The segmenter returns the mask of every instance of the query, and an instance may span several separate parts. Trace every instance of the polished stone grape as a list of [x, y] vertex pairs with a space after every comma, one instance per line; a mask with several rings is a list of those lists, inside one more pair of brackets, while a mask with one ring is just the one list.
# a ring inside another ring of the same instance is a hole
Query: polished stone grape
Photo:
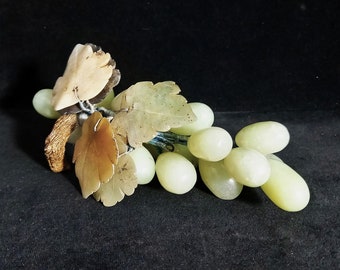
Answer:
[[141, 146], [128, 153], [131, 156], [134, 161], [136, 169], [135, 176], [136, 174], [138, 184], [148, 184], [154, 178], [155, 172], [155, 162], [150, 152], [143, 146]]
[[183, 156], [187, 159], [188, 159], [196, 168], [198, 164], [198, 160], [197, 157], [193, 156], [186, 145], [180, 144], [174, 144], [174, 150], [173, 152], [177, 153]]
[[199, 131], [194, 133], [189, 137], [187, 145], [189, 150], [192, 154], [198, 158], [203, 159], [209, 161], [218, 161], [224, 159], [232, 149], [233, 142], [231, 137], [229, 133], [225, 129], [218, 127], [211, 127]]
[[193, 134], [193, 133], [206, 128], [211, 127], [214, 121], [214, 114], [211, 108], [207, 105], [203, 103], [198, 102], [194, 102], [192, 103], [188, 103], [190, 106], [196, 117], [196, 119], [194, 122], [190, 123], [178, 128], [172, 128], [171, 131], [178, 134], [183, 135], [189, 135]]
[[269, 179], [261, 188], [271, 201], [280, 208], [286, 211], [294, 212], [299, 211], [305, 208], [309, 202], [310, 196], [309, 188], [303, 178], [294, 170], [286, 164], [278, 160], [273, 159], [269, 159], [269, 163], [271, 168], [271, 173]]
[[199, 171], [202, 179], [205, 184], [214, 195], [219, 198], [225, 200], [232, 200], [239, 196], [243, 188], [243, 185], [239, 183], [232, 178], [230, 174], [226, 171], [223, 160], [216, 162], [211, 162], [199, 159]]
[[170, 152], [166, 152], [159, 155], [156, 161], [156, 173], [159, 181], [163, 188], [170, 192], [177, 194], [182, 194], [186, 193], [191, 190], [194, 186], [196, 182], [197, 178], [196, 170], [192, 163], [187, 160], [186, 158], [177, 153]]
[[52, 96], [52, 89], [40, 89], [34, 96], [32, 101], [34, 109], [40, 114], [45, 117], [48, 118], [52, 119], [56, 119], [61, 116], [60, 115], [57, 111], [56, 112], [51, 104]]
[[270, 175], [270, 166], [268, 161], [266, 157], [262, 154], [256, 150], [239, 147], [232, 149], [228, 156], [224, 160], [224, 164], [227, 170], [236, 181], [244, 185], [251, 187], [258, 187], [264, 184], [268, 179]]
[[289, 143], [290, 137], [289, 133], [286, 127], [280, 123], [273, 121], [265, 121], [263, 122], [258, 122], [244, 127], [236, 134], [235, 139], [236, 144], [241, 147], [249, 148], [254, 149], [264, 154], [276, 153], [280, 151], [286, 147]]

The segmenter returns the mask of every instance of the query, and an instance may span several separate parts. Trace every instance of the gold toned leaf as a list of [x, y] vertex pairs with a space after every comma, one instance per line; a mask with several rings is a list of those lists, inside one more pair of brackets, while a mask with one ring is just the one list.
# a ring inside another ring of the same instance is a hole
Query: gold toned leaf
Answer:
[[127, 153], [119, 157], [118, 163], [115, 169], [115, 173], [112, 177], [109, 182], [102, 184], [98, 190], [93, 194], [94, 198], [98, 201], [102, 201], [103, 204], [108, 207], [114, 205], [119, 202], [123, 199], [125, 195], [133, 195], [134, 191], [137, 186], [137, 179], [135, 175], [135, 167], [134, 163], [132, 159]]
[[113, 132], [111, 127], [109, 121], [98, 112], [94, 112], [83, 124], [81, 137], [76, 141], [74, 150], [73, 161], [75, 164], [75, 168], [76, 176], [78, 177], [84, 199], [86, 198], [94, 192], [97, 191], [102, 183], [108, 182], [114, 173], [114, 166], [117, 162], [118, 158], [118, 148], [115, 140], [113, 136]]
[[66, 114], [59, 117], [55, 123], [53, 128], [51, 132], [48, 136], [45, 141], [45, 146], [44, 151], [51, 170], [54, 172], [60, 172], [64, 170], [70, 168], [65, 158], [65, 147], [71, 133], [76, 129], [77, 125], [77, 116], [74, 114]]
[[112, 107], [114, 111], [118, 112], [112, 121], [112, 125], [117, 134], [127, 138], [130, 145], [136, 147], [140, 146], [145, 142], [149, 141], [156, 136], [158, 131], [164, 132], [169, 130], [173, 127], [179, 127], [195, 120], [196, 118], [191, 108], [184, 97], [179, 95], [180, 89], [174, 82], [168, 81], [155, 84], [151, 82], [140, 82], [132, 86], [115, 97], [112, 103]]
[[[52, 105], [57, 112], [78, 103], [79, 101], [88, 100], [98, 95], [108, 83], [111, 86], [117, 84], [117, 78], [120, 78], [120, 73], [114, 70], [115, 64], [109, 53], [104, 53], [100, 48], [90, 44], [83, 45], [78, 43], [73, 50], [70, 56], [63, 76], [58, 78], [53, 90]], [[115, 78], [112, 78], [113, 73]]]

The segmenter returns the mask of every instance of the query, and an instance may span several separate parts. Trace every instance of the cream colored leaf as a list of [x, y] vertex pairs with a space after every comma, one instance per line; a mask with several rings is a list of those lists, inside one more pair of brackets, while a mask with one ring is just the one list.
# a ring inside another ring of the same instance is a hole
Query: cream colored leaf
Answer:
[[113, 131], [108, 120], [98, 112], [95, 112], [83, 123], [81, 137], [76, 141], [73, 156], [73, 161], [75, 164], [75, 171], [81, 187], [83, 197], [86, 198], [94, 192], [97, 191], [102, 183], [108, 182], [114, 173], [114, 166], [118, 160], [118, 149], [117, 144], [113, 136]]
[[103, 205], [108, 207], [114, 205], [119, 202], [123, 199], [125, 195], [133, 195], [134, 191], [137, 186], [137, 179], [135, 175], [135, 166], [133, 161], [131, 157], [127, 154], [126, 154], [119, 157], [117, 165], [115, 169], [115, 173], [112, 177], [109, 182], [102, 184], [98, 190], [93, 194], [94, 198], [98, 201], [102, 201]]
[[58, 111], [76, 104], [81, 100], [88, 100], [98, 95], [108, 83], [112, 76], [115, 65], [109, 53], [105, 53], [100, 49], [96, 51], [93, 51], [99, 48], [91, 44], [81, 45], [83, 44], [77, 44], [73, 50], [70, 56], [64, 73], [62, 77], [59, 77], [53, 89], [52, 105], [56, 111]]
[[195, 120], [196, 118], [191, 108], [184, 97], [179, 95], [180, 89], [173, 81], [166, 81], [155, 84], [151, 82], [140, 82], [132, 86], [123, 92], [116, 96], [112, 103], [112, 109], [117, 112], [111, 124], [118, 134], [127, 138], [130, 146], [137, 147], [155, 137], [158, 131], [166, 132], [173, 127], [179, 127]]

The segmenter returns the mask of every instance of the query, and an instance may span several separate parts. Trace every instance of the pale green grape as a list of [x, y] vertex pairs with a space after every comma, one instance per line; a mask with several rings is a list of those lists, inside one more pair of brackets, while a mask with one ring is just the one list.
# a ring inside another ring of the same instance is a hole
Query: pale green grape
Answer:
[[178, 134], [183, 135], [189, 135], [193, 134], [193, 133], [206, 128], [211, 127], [214, 121], [214, 114], [211, 108], [207, 105], [203, 103], [198, 102], [195, 102], [191, 103], [187, 103], [189, 104], [197, 119], [194, 122], [190, 123], [178, 128], [172, 128], [171, 131]]
[[271, 173], [269, 179], [261, 188], [271, 201], [280, 208], [286, 211], [294, 212], [299, 211], [305, 208], [308, 203], [310, 198], [310, 194], [308, 186], [302, 177], [290, 167], [284, 163], [273, 159], [268, 159], [271, 167]]
[[243, 185], [234, 180], [228, 172], [226, 171], [223, 160], [216, 162], [211, 162], [199, 159], [199, 169], [202, 180], [212, 193], [217, 197], [224, 200], [232, 200], [239, 196], [243, 188]]
[[52, 119], [56, 119], [60, 117], [60, 114], [56, 111], [54, 109], [51, 104], [52, 96], [52, 89], [40, 89], [34, 96], [32, 101], [34, 109], [40, 114], [45, 117], [48, 118]]
[[71, 144], [75, 144], [77, 140], [81, 137], [82, 131], [82, 130], [81, 126], [77, 126], [79, 127], [75, 128], [69, 137], [67, 141], [67, 142]]
[[226, 157], [232, 148], [233, 142], [231, 137], [229, 133], [225, 129], [218, 127], [211, 127], [199, 131], [192, 134], [189, 138], [187, 144], [189, 150], [192, 154], [198, 158], [203, 159], [209, 161], [217, 161], [221, 160]]
[[194, 156], [191, 153], [186, 145], [180, 144], [174, 144], [174, 150], [173, 152], [177, 153], [183, 156], [187, 159], [196, 167], [197, 167], [198, 163], [198, 159]]
[[97, 104], [95, 105], [98, 107], [103, 107], [110, 110], [111, 108], [111, 103], [114, 97], [114, 91], [112, 90], [111, 89], [107, 95], [106, 95], [104, 99]]
[[166, 152], [159, 155], [156, 161], [156, 173], [159, 181], [163, 188], [170, 192], [177, 194], [183, 194], [191, 190], [194, 186], [196, 182], [197, 178], [196, 170], [191, 162], [181, 155], [173, 152]]
[[281, 158], [274, 154], [268, 154], [266, 155], [267, 159], [272, 159], [277, 160], [283, 162], [283, 160]]
[[248, 149], [240, 147], [232, 149], [228, 156], [224, 160], [224, 164], [227, 170], [233, 177], [236, 181], [244, 185], [251, 187], [258, 187], [264, 184], [268, 179], [270, 175], [270, 167], [269, 163], [267, 159], [264, 155], [257, 151], [252, 149]]
[[148, 143], [146, 143], [142, 145], [151, 153], [151, 154], [154, 159], [155, 160], [156, 160], [160, 153], [161, 155], [162, 151], [163, 150], [158, 147]]
[[246, 126], [239, 131], [236, 135], [235, 140], [236, 144], [241, 147], [250, 148], [254, 149], [264, 154], [275, 153], [280, 151], [286, 147], [290, 139], [289, 133], [286, 127], [280, 123], [273, 121], [265, 121], [263, 122], [259, 122]]
[[128, 153], [130, 156], [134, 161], [136, 169], [135, 176], [136, 174], [138, 184], [148, 184], [153, 178], [155, 174], [155, 162], [150, 152], [143, 146], [136, 148], [132, 151]]

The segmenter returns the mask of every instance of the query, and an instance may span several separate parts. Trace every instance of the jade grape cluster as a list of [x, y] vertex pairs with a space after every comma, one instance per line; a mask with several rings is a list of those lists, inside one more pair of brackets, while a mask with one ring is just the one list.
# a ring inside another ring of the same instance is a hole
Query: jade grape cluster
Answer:
[[[290, 138], [287, 128], [280, 123], [273, 121], [258, 122], [244, 127], [237, 133], [234, 141], [227, 130], [213, 125], [214, 121], [214, 114], [210, 107], [203, 103], [195, 102], [189, 104], [197, 119], [192, 123], [176, 128], [172, 128], [169, 132], [159, 133], [155, 139], [127, 153], [133, 159], [136, 169], [135, 173], [139, 185], [149, 184], [156, 176], [162, 187], [171, 193], [182, 194], [189, 192], [195, 185], [199, 174], [207, 188], [217, 197], [224, 200], [233, 200], [239, 196], [244, 186], [255, 188], [260, 187], [270, 200], [281, 209], [293, 212], [302, 210], [308, 204], [310, 195], [308, 186], [301, 176], [274, 154], [282, 150], [288, 145]], [[55, 112], [48, 101], [51, 97], [51, 89], [39, 90], [33, 99], [33, 106], [42, 115], [49, 118], [56, 118], [60, 115]], [[110, 105], [110, 100], [104, 100], [102, 104]], [[69, 141], [72, 142], [72, 135]]]
[[193, 124], [170, 130], [175, 134], [188, 136], [187, 145], [175, 146], [175, 150], [171, 152], [166, 151], [156, 156], [155, 171], [160, 184], [168, 191], [177, 194], [184, 194], [193, 188], [197, 180], [197, 170], [200, 174], [201, 178], [210, 191], [217, 197], [224, 200], [232, 200], [239, 196], [244, 186], [255, 188], [260, 187], [272, 202], [282, 209], [291, 212], [299, 211], [306, 207], [309, 201], [309, 189], [303, 178], [274, 154], [282, 150], [288, 145], [290, 138], [287, 128], [280, 123], [273, 121], [267, 121], [254, 123], [243, 128], [236, 134], [235, 139], [236, 146], [233, 148], [233, 139], [227, 131], [220, 127], [212, 126], [214, 119], [213, 111], [206, 105], [202, 103], [189, 103], [198, 119]]

